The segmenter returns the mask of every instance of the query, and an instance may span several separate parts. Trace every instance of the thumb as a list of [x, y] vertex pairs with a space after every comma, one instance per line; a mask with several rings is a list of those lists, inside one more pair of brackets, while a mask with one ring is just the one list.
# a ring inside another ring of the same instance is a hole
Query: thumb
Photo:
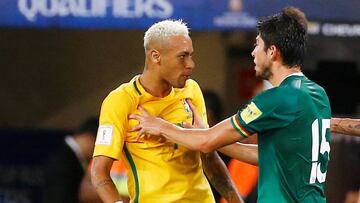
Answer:
[[194, 123], [197, 123], [202, 122], [202, 119], [197, 110], [195, 106], [191, 101], [190, 99], [186, 99], [186, 101], [190, 107], [190, 108], [193, 113], [193, 119]]
[[188, 122], [183, 122], [182, 124], [183, 128], [193, 128], [192, 124]]

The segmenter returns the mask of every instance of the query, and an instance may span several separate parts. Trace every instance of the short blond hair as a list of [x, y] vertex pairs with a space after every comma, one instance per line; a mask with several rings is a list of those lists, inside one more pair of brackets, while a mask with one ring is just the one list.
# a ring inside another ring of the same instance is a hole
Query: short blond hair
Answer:
[[181, 35], [188, 36], [189, 34], [189, 29], [186, 24], [187, 23], [183, 22], [180, 18], [180, 20], [165, 20], [158, 22], [154, 24], [145, 32], [144, 39], [144, 46], [145, 50], [147, 50], [150, 43], [154, 40], [162, 40], [170, 36], [176, 36]]

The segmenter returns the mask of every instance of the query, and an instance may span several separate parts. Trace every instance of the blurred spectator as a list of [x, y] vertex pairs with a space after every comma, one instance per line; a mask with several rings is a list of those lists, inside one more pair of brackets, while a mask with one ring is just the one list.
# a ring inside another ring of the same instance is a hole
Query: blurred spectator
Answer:
[[[58, 148], [58, 150], [52, 155], [46, 168], [45, 176], [46, 184], [44, 191], [44, 195], [43, 199], [44, 203], [66, 203], [93, 202], [100, 199], [93, 195], [97, 193], [93, 189], [93, 192], [84, 192], [84, 190], [92, 190], [92, 186], [88, 176], [86, 173], [89, 162], [92, 157], [93, 150], [98, 127], [98, 120], [97, 116], [92, 118], [88, 118], [72, 135], [65, 136], [64, 141]], [[80, 186], [84, 188], [80, 190]]]
[[[230, 175], [242, 197], [244, 198], [245, 203], [255, 203], [257, 199], [257, 191], [258, 171], [258, 167], [249, 164], [235, 159], [231, 159], [228, 166]], [[227, 202], [223, 197], [220, 202], [223, 203], [227, 203]]]
[[344, 199], [343, 203], [360, 203], [360, 189], [359, 185], [356, 185], [356, 187], [354, 187], [348, 191], [345, 195], [345, 199]]
[[[257, 203], [257, 191], [258, 171], [258, 167], [239, 161], [235, 159], [231, 159], [228, 164], [229, 173], [237, 188], [240, 193], [244, 199], [245, 203]], [[271, 88], [271, 84], [269, 82], [261, 80], [257, 80], [251, 92], [250, 99], [258, 94], [264, 90]], [[253, 144], [257, 144], [257, 136], [255, 135], [247, 138], [242, 141], [242, 143]], [[220, 203], [227, 203], [227, 201], [222, 197]]]
[[[208, 123], [210, 127], [221, 121], [223, 118], [223, 108], [221, 100], [219, 96], [214, 92], [209, 90], [204, 90], [203, 93], [204, 100], [205, 102], [207, 115]], [[217, 202], [220, 201], [221, 196], [213, 186], [211, 184], [211, 187], [214, 197]], [[227, 166], [229, 162], [231, 158], [221, 153], [218, 154]]]
[[221, 100], [219, 96], [214, 92], [209, 90], [205, 90], [204, 92], [203, 90], [203, 95], [205, 102], [208, 121], [209, 126], [213, 126], [214, 125], [223, 119], [223, 108]]

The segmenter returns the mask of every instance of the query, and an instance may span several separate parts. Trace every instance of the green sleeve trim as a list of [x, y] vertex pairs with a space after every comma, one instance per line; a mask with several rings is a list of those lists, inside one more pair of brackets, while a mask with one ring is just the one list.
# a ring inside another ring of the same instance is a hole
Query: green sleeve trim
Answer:
[[234, 128], [235, 130], [236, 128], [236, 130], [239, 134], [245, 138], [248, 138], [248, 136], [243, 133], [240, 128], [239, 129], [234, 120], [234, 118], [233, 116], [230, 120], [232, 125]]

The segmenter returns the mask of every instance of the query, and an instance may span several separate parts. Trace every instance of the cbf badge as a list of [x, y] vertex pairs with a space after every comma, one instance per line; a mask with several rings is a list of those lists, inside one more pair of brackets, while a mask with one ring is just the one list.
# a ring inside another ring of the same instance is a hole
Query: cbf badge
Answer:
[[253, 121], [262, 115], [262, 113], [259, 109], [255, 104], [256, 103], [251, 102], [241, 113], [240, 115], [243, 121], [247, 124]]
[[192, 118], [192, 112], [190, 107], [186, 100], [187, 99], [183, 99], [182, 101], [186, 114], [187, 112], [187, 117], [190, 118]]

